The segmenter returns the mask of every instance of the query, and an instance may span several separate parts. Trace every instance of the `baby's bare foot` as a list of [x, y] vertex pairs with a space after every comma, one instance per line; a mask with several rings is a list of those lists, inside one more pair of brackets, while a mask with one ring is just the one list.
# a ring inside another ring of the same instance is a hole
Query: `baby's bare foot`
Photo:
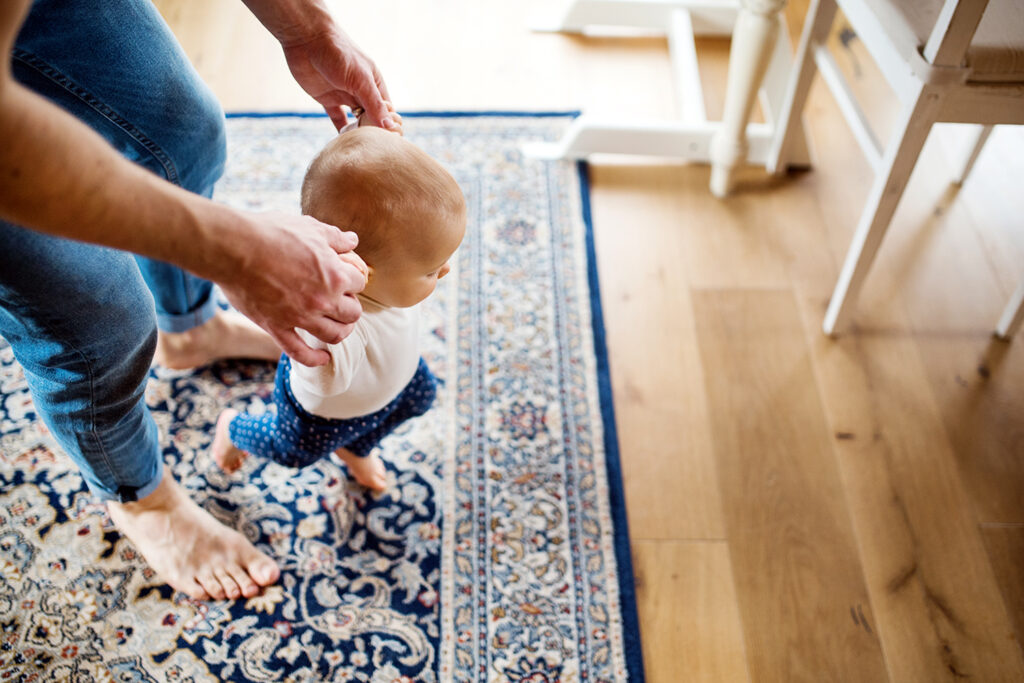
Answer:
[[350, 473], [358, 483], [376, 492], [381, 493], [385, 491], [387, 487], [386, 469], [383, 462], [377, 454], [373, 453], [365, 457], [360, 457], [345, 448], [339, 448], [334, 452], [346, 465]]
[[128, 503], [107, 502], [110, 517], [121, 533], [128, 537], [158, 575], [172, 587], [196, 599], [233, 599], [256, 596], [262, 588], [278, 581], [280, 571], [273, 559], [258, 550], [240, 533], [223, 525], [193, 501], [165, 468], [164, 477], [155, 491], [139, 501]]
[[234, 446], [231, 441], [229, 428], [232, 419], [239, 414], [237, 410], [227, 409], [220, 414], [217, 422], [211, 450], [214, 460], [221, 469], [229, 473], [237, 471], [249, 454], [245, 451]]
[[155, 360], [161, 366], [172, 369], [186, 369], [204, 365], [223, 358], [247, 358], [276, 361], [281, 355], [281, 350], [267, 332], [236, 311], [229, 310], [220, 312], [204, 324], [181, 333], [159, 332]]

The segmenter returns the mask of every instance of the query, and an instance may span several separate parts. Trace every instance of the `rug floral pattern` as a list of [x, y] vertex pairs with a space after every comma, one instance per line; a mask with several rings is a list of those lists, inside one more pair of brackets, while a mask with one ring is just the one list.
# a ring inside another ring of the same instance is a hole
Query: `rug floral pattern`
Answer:
[[[207, 451], [218, 412], [225, 405], [257, 412], [269, 409], [273, 369], [269, 364], [224, 362], [191, 373], [153, 369], [146, 397], [164, 436], [164, 459], [199, 503], [273, 555], [283, 568], [281, 582], [255, 598], [233, 602], [195, 602], [161, 584], [90, 499], [80, 476], [35, 416], [23, 375], [9, 347], [0, 340], [0, 681], [493, 681], [530, 682], [627, 680], [627, 674], [601, 413], [597, 385], [579, 182], [573, 164], [524, 160], [519, 147], [524, 140], [557, 139], [568, 119], [516, 117], [428, 117], [407, 119], [407, 136], [451, 168], [467, 196], [470, 227], [453, 269], [427, 306], [423, 354], [442, 383], [433, 410], [401, 428], [381, 443], [392, 486], [379, 497], [348, 481], [344, 469], [328, 460], [298, 471], [250, 458], [239, 475], [222, 474]], [[237, 207], [293, 211], [304, 166], [332, 132], [324, 118], [229, 118], [229, 167], [216, 198]]]

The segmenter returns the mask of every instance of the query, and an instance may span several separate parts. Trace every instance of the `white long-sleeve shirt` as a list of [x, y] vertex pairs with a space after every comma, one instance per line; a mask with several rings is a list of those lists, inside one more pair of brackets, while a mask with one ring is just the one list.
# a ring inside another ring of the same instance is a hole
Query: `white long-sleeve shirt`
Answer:
[[328, 350], [332, 360], [326, 365], [312, 368], [293, 361], [289, 377], [292, 391], [299, 404], [310, 413], [326, 418], [343, 419], [368, 415], [384, 407], [398, 395], [414, 376], [419, 360], [419, 307], [395, 308], [384, 306], [360, 296], [363, 313], [348, 336], [338, 344], [326, 344], [303, 330], [297, 330], [304, 341], [313, 347]]

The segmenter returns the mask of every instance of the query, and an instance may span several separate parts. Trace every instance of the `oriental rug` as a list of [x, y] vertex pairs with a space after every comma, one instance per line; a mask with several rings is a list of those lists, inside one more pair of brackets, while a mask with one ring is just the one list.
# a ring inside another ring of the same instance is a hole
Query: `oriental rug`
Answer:
[[[464, 190], [470, 212], [466, 239], [453, 261], [453, 270], [426, 305], [423, 345], [425, 358], [440, 380], [438, 399], [429, 413], [404, 425], [380, 445], [392, 479], [388, 494], [370, 496], [329, 459], [297, 471], [250, 457], [240, 474], [224, 475], [208, 455], [216, 417], [224, 405], [257, 412], [271, 408], [272, 365], [231, 360], [184, 373], [153, 368], [146, 399], [162, 432], [165, 462], [200, 504], [274, 556], [283, 568], [282, 580], [256, 598], [234, 602], [196, 602], [163, 586], [90, 498], [79, 474], [37, 418], [20, 368], [9, 346], [0, 340], [0, 679], [7, 681], [497, 681], [518, 683], [643, 680], [629, 552], [583, 164], [524, 159], [522, 142], [558, 139], [571, 119], [569, 114], [433, 113], [406, 116], [406, 136], [448, 166]], [[239, 115], [228, 118], [229, 163], [215, 199], [245, 209], [297, 211], [298, 188], [307, 163], [334, 132], [326, 117], [305, 115]]]

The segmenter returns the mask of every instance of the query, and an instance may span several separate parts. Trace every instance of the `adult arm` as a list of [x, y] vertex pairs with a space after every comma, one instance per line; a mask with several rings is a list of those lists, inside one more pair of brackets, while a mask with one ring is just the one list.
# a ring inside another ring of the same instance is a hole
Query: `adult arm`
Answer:
[[390, 97], [379, 69], [336, 24], [322, 0], [242, 0], [256, 17], [281, 43], [291, 73], [301, 87], [323, 107], [338, 130], [347, 122], [343, 106], [364, 109], [376, 126], [393, 130], [397, 128], [386, 104]]
[[[288, 354], [303, 364], [318, 365], [330, 361], [328, 352], [305, 345], [293, 330], [298, 326], [333, 344], [348, 334], [361, 309], [354, 295], [364, 285], [361, 260], [349, 251], [356, 245], [356, 237], [308, 217], [240, 212], [187, 192], [124, 159], [95, 132], [69, 114], [14, 81], [8, 58], [0, 71], [0, 209], [0, 218], [46, 233], [121, 249], [175, 264], [218, 284], [236, 308], [267, 330]], [[0, 1], [0, 50], [9, 55], [31, 0]]]

